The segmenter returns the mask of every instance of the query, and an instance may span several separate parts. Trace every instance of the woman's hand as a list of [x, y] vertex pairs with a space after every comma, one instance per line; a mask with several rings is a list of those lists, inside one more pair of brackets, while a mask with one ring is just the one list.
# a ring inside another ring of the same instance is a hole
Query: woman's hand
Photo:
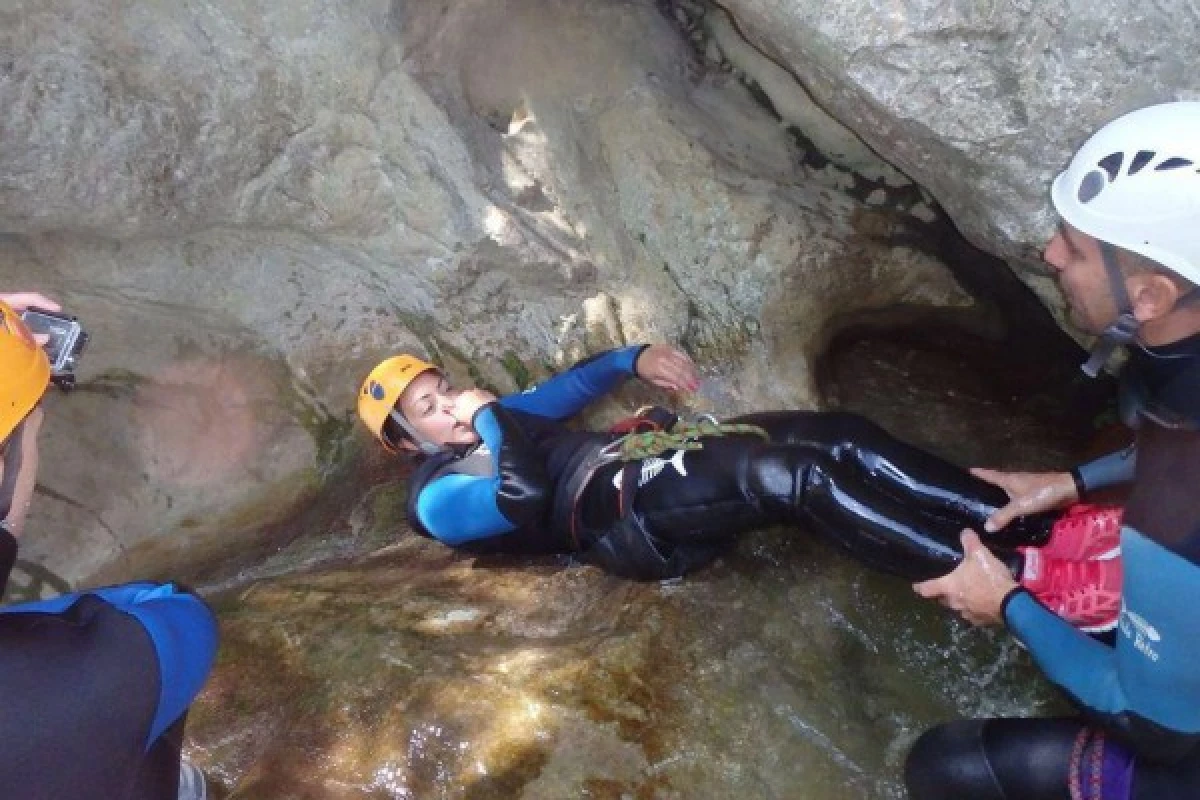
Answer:
[[914, 584], [914, 591], [923, 597], [935, 600], [958, 613], [968, 622], [978, 626], [997, 625], [1003, 623], [1002, 605], [1005, 597], [1018, 586], [1009, 569], [982, 544], [977, 534], [965, 529], [961, 535], [964, 557], [959, 566], [946, 576]]
[[635, 370], [638, 377], [655, 386], [670, 391], [694, 391], [699, 388], [700, 382], [698, 372], [690, 357], [681, 351], [669, 345], [658, 344], [649, 346], [640, 353], [635, 364]]
[[1002, 529], [1019, 516], [1059, 509], [1080, 500], [1073, 476], [1068, 472], [1037, 473], [1031, 472], [1005, 472], [989, 469], [975, 468], [970, 470], [972, 475], [1004, 489], [1010, 498], [1010, 502], [998, 510], [986, 521], [985, 530], [993, 533]]
[[496, 396], [485, 390], [477, 388], [471, 388], [460, 393], [455, 397], [452, 412], [455, 419], [461, 424], [471, 428], [473, 418], [480, 408], [497, 400]]

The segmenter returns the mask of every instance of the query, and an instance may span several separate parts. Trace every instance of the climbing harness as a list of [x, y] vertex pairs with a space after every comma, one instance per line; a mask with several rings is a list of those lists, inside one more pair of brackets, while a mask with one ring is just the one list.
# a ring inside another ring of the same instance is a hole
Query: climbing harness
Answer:
[[711, 415], [703, 415], [689, 421], [659, 407], [644, 407], [634, 416], [616, 424], [609, 430], [622, 435], [597, 451], [568, 477], [565, 483], [566, 509], [569, 515], [567, 527], [577, 550], [587, 549], [580, 535], [580, 504], [585, 491], [598, 471], [614, 463], [623, 464], [618, 497], [619, 518], [625, 518], [630, 511], [638, 482], [631, 476], [643, 460], [660, 456], [669, 451], [693, 451], [702, 449], [704, 438], [746, 435], [756, 436], [768, 442], [770, 434], [760, 426], [741, 423], [723, 423]]

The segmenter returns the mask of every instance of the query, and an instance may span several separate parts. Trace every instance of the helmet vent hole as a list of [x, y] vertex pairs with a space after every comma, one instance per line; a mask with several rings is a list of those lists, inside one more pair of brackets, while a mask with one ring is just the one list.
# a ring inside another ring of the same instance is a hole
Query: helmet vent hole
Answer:
[[1085, 204], [1089, 202], [1102, 192], [1107, 185], [1107, 181], [1104, 174], [1098, 170], [1091, 170], [1083, 179], [1079, 187], [1077, 194], [1079, 202]]
[[1164, 171], [1192, 166], [1194, 162], [1188, 159], [1179, 157], [1173, 157], [1164, 161], [1154, 168], [1157, 171]]
[[1152, 151], [1148, 151], [1142, 150], [1137, 153], [1132, 160], [1128, 172], [1129, 175], [1135, 175], [1149, 163], [1157, 155]]
[[1122, 164], [1124, 154], [1121, 152], [1115, 152], [1098, 161], [1098, 166], [1107, 172], [1109, 181], [1115, 180]]

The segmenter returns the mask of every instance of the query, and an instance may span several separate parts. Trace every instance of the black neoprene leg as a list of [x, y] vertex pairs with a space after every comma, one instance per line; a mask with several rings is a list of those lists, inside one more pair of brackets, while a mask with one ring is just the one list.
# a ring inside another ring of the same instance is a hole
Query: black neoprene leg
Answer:
[[961, 720], [934, 727], [918, 739], [907, 759], [905, 778], [910, 800], [1069, 800], [1069, 765], [1076, 738], [1084, 726], [1078, 719], [993, 719], [989, 720]]
[[[905, 778], [910, 800], [1069, 800], [1070, 762], [1077, 738], [1086, 725], [1078, 718], [1029, 719], [962, 720], [935, 727], [918, 738], [906, 761]], [[1200, 751], [1178, 761], [1166, 764], [1140, 758], [1134, 761], [1131, 800], [1190, 800], [1200, 796]]]
[[940, 517], [921, 514], [918, 509], [877, 490], [862, 479], [861, 473], [833, 460], [824, 450], [806, 446], [765, 443], [753, 437], [741, 436], [706, 440], [702, 450], [687, 452], [680, 461], [684, 474], [674, 465], [665, 465], [637, 491], [634, 507], [651, 531], [669, 541], [724, 539], [750, 529], [774, 523], [799, 522], [818, 530], [868, 565], [916, 581], [946, 574], [961, 560], [958, 523]]
[[[984, 522], [994, 511], [1008, 502], [1006, 493], [998, 487], [974, 477], [969, 471], [898, 439], [865, 417], [845, 412], [778, 411], [745, 415], [729, 421], [753, 424], [764, 428], [775, 442], [809, 446], [825, 452], [836, 461], [850, 466], [878, 491], [889, 494], [899, 501], [919, 506], [925, 513], [944, 517], [959, 528], [970, 527], [982, 532]], [[1010, 548], [1020, 545], [1041, 545], [1047, 541], [1053, 514], [1017, 520], [1002, 532], [987, 535], [990, 544], [996, 547]]]
[[[651, 530], [666, 539], [676, 541], [689, 539], [716, 540], [729, 538], [745, 531], [787, 521], [790, 515], [776, 506], [765, 507], [748, 488], [746, 482], [750, 456], [764, 448], [761, 438], [739, 436], [705, 439], [703, 448], [678, 455], [676, 450], [661, 455], [676, 462], [665, 465], [652, 476], [644, 469], [645, 478], [635, 494], [634, 508]], [[686, 474], [680, 474], [679, 464]]]
[[1133, 783], [1132, 800], [1192, 800], [1200, 796], [1200, 752], [1193, 752], [1190, 756], [1178, 762], [1167, 764], [1161, 764], [1140, 760], [1135, 763]]
[[764, 505], [810, 525], [868, 566], [912, 580], [924, 580], [949, 573], [961, 562], [960, 522], [922, 513], [920, 509], [884, 493], [862, 477], [862, 473], [841, 462], [835, 461], [822, 451], [802, 446], [765, 446], [750, 456], [746, 476], [746, 489]]

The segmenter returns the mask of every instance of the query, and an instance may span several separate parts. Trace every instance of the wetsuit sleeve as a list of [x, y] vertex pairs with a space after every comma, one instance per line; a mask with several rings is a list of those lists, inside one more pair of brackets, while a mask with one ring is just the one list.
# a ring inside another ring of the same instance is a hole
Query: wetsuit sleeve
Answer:
[[0, 521], [0, 597], [2, 597], [6, 589], [8, 580], [15, 564], [18, 546], [15, 538], [4, 524]]
[[589, 358], [519, 394], [509, 395], [498, 401], [505, 407], [554, 419], [565, 419], [578, 413], [589, 404], [614, 390], [623, 380], [635, 374], [636, 360], [648, 345], [638, 345], [608, 351]]
[[553, 492], [542, 458], [519, 425], [502, 405], [493, 402], [476, 413], [473, 424], [494, 460], [493, 476], [447, 474], [435, 480], [422, 490], [417, 500], [416, 511], [421, 524], [437, 539], [452, 546], [509, 532], [523, 526], [535, 524], [545, 517]]
[[1136, 449], [1131, 446], [1078, 466], [1074, 470], [1077, 482], [1084, 492], [1090, 492], [1116, 485], [1132, 482], [1136, 463]]
[[1080, 632], [1045, 608], [1023, 589], [1015, 592], [1005, 601], [1005, 620], [1050, 680], [1068, 693], [1096, 722], [1109, 729], [1143, 757], [1163, 762], [1183, 757], [1200, 742], [1200, 676], [1194, 665], [1200, 661], [1200, 616], [1194, 611], [1194, 598], [1200, 594], [1200, 567], [1159, 545], [1128, 526], [1121, 535], [1124, 564], [1123, 604], [1114, 646], [1105, 645]]

